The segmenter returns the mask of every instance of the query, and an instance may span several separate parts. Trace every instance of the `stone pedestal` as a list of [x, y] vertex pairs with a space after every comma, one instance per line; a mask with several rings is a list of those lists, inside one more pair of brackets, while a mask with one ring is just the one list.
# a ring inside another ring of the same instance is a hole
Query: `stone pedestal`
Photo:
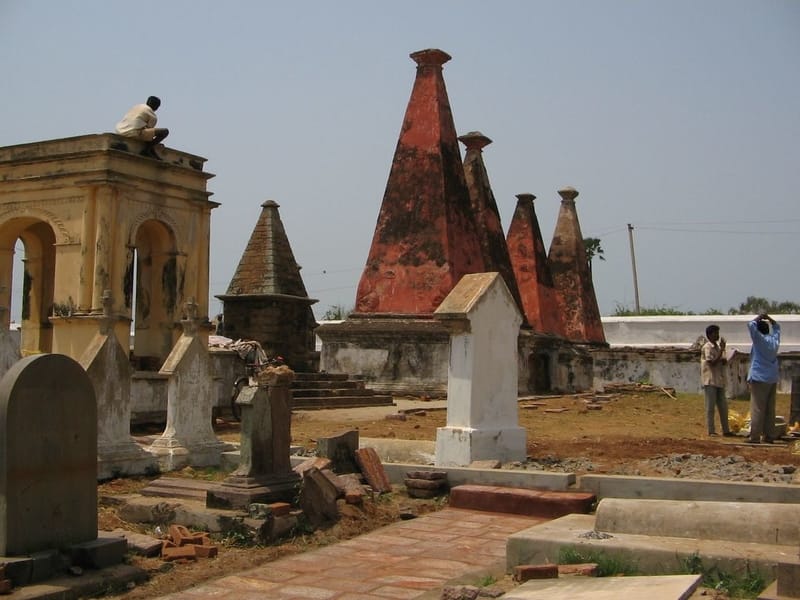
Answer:
[[212, 428], [213, 385], [211, 365], [206, 342], [198, 333], [199, 321], [195, 314], [196, 306], [190, 304], [187, 308], [190, 317], [183, 321], [184, 331], [159, 372], [168, 376], [167, 421], [165, 431], [153, 443], [148, 450], [156, 456], [162, 471], [176, 470], [188, 466], [198, 467], [217, 466], [221, 463], [221, 454], [229, 446], [216, 438]]
[[517, 391], [518, 385], [517, 340], [522, 319], [516, 304], [499, 273], [483, 273], [464, 276], [433, 315], [451, 331], [451, 345], [448, 377], [447, 426], [436, 431], [436, 466], [466, 466], [477, 460], [523, 461], [526, 457], [526, 431], [518, 425]]
[[260, 375], [256, 386], [248, 386], [242, 390], [237, 400], [241, 410], [241, 438], [239, 467], [219, 485], [207, 491], [207, 506], [215, 508], [246, 508], [250, 503], [289, 502], [295, 501], [301, 481], [300, 476], [292, 470], [290, 459], [291, 425], [291, 384], [294, 374], [288, 367], [270, 368]]
[[[127, 353], [120, 344], [114, 332], [114, 323], [122, 319], [113, 317], [110, 291], [103, 296], [104, 313], [101, 317], [91, 316], [76, 317], [97, 325], [99, 329], [78, 361], [86, 371], [92, 383], [97, 401], [97, 476], [100, 480], [127, 475], [143, 474], [158, 469], [155, 458], [138, 445], [130, 435], [131, 398], [130, 389], [132, 370]], [[129, 319], [124, 319], [125, 323], [129, 327]]]

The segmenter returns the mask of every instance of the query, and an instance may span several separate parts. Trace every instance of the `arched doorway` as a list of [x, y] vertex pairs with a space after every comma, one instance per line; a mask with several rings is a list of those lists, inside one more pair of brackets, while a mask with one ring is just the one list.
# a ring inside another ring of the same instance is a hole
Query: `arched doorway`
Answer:
[[128, 248], [128, 265], [125, 280], [125, 303], [133, 318], [133, 342], [132, 361], [136, 370], [158, 370], [173, 347], [179, 319], [178, 304], [183, 284], [178, 277], [176, 244], [174, 232], [160, 220], [146, 220], [134, 232], [133, 241]]
[[[68, 300], [63, 304], [54, 304], [55, 266], [55, 234], [49, 223], [32, 217], [10, 219], [0, 227], [0, 306], [3, 310], [0, 316], [0, 326], [8, 328], [11, 317], [10, 310], [12, 304], [20, 306], [20, 348], [22, 355], [52, 352], [52, 325], [49, 318], [52, 314], [63, 316], [74, 308]], [[23, 253], [22, 259], [15, 262], [22, 267], [24, 273], [15, 277], [14, 270], [16, 250], [20, 248], [20, 240]]]

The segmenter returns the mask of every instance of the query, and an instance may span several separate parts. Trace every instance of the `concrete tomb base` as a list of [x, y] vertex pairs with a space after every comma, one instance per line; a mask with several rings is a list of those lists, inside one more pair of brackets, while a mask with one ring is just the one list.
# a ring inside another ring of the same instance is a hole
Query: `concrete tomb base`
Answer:
[[475, 429], [455, 427], [444, 427], [437, 430], [435, 457], [437, 466], [466, 466], [477, 460], [495, 459], [503, 462], [522, 461], [526, 460], [526, 431], [519, 427], [511, 427], [495, 429]]
[[616, 600], [627, 598], [646, 598], [650, 600], [688, 600], [701, 582], [702, 575], [665, 575], [660, 576], [607, 577], [603, 578], [574, 576], [554, 579], [529, 580], [503, 596], [505, 600]]
[[[525, 564], [539, 564], [556, 561], [562, 548], [570, 548], [582, 553], [600, 552], [631, 563], [638, 571], [648, 574], [664, 574], [685, 572], [687, 562], [700, 558], [704, 569], [716, 568], [725, 572], [759, 571], [768, 581], [775, 578], [777, 565], [797, 555], [797, 537], [792, 535], [797, 529], [799, 505], [761, 503], [757, 505], [737, 502], [695, 502], [604, 498], [599, 504], [595, 516], [574, 514], [540, 524], [511, 536], [507, 543], [506, 557], [508, 569]], [[748, 521], [753, 518], [752, 528]], [[711, 522], [714, 528], [706, 527]]]

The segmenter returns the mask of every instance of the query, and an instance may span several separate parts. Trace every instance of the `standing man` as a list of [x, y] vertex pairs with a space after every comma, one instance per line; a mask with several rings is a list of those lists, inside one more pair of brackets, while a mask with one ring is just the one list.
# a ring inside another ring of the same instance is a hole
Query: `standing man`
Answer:
[[155, 112], [160, 106], [161, 102], [158, 97], [149, 96], [145, 104], [137, 104], [130, 109], [116, 126], [116, 133], [126, 137], [130, 137], [148, 142], [140, 155], [160, 160], [162, 159], [155, 153], [155, 145], [159, 143], [169, 135], [169, 130], [165, 128], [156, 128], [157, 120]]
[[752, 342], [750, 367], [747, 379], [750, 385], [751, 398], [750, 403], [751, 423], [748, 443], [759, 444], [763, 436], [764, 443], [772, 443], [775, 437], [774, 424], [775, 426], [776, 395], [779, 373], [777, 356], [780, 343], [780, 325], [764, 312], [748, 323], [748, 328]]
[[707, 340], [703, 345], [701, 351], [701, 381], [704, 392], [707, 431], [709, 436], [717, 436], [715, 429], [715, 412], [719, 412], [723, 436], [729, 437], [733, 435], [729, 429], [728, 410], [728, 404], [725, 395], [725, 372], [724, 367], [726, 363], [725, 352], [726, 343], [724, 339], [720, 339], [720, 327], [712, 323], [706, 329], [706, 336]]

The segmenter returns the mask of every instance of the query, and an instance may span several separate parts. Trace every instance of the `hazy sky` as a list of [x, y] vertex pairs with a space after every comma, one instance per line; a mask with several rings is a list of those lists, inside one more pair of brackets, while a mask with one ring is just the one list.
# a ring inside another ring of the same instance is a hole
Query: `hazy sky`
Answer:
[[150, 95], [160, 95], [159, 125], [170, 128], [167, 146], [206, 157], [213, 200], [222, 204], [212, 212], [210, 317], [222, 308], [214, 295], [224, 294], [265, 200], [278, 201], [282, 220], [319, 319], [330, 305], [353, 307], [357, 282], [364, 267], [415, 72], [410, 52], [438, 47], [454, 57], [443, 68], [457, 132], [480, 131], [495, 142], [484, 149], [484, 159], [506, 230], [519, 193], [532, 192], [545, 243], [549, 247], [559, 206], [558, 189], [570, 185], [578, 189], [577, 209], [584, 236], [600, 237], [606, 260], [594, 262], [594, 281], [602, 315], [612, 314], [618, 304], [632, 308], [635, 300], [627, 223], [632, 224], [641, 305], [699, 312], [736, 306], [749, 295], [800, 302], [800, 0], [540, 1], [233, 1], [0, 0], [0, 70], [4, 73], [0, 146], [110, 131], [127, 109]]

